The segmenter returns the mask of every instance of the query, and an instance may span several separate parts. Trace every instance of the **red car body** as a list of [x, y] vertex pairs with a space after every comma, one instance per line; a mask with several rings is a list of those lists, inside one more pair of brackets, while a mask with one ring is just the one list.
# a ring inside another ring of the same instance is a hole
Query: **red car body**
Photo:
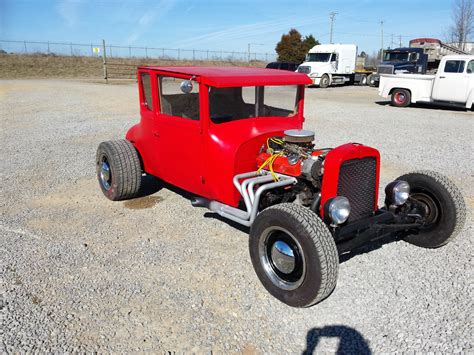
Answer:
[[[141, 81], [138, 80], [140, 88], [139, 92], [141, 121], [128, 131], [126, 139], [133, 143], [142, 158], [144, 171], [187, 191], [232, 206], [238, 206], [241, 196], [231, 181], [236, 174], [257, 170], [257, 158], [268, 137], [282, 135], [285, 130], [302, 128], [304, 120], [304, 86], [311, 84], [311, 80], [304, 74], [283, 71], [254, 68], [184, 67], [139, 67], [138, 72], [139, 79], [143, 73], [150, 74], [153, 100], [152, 111], [147, 106]], [[222, 88], [240, 86], [277, 86], [279, 85], [298, 85], [298, 112], [292, 117], [256, 117], [220, 124], [212, 123], [209, 112], [209, 87]], [[194, 79], [199, 85], [199, 95], [200, 117], [198, 121], [160, 113], [158, 76], [172, 77], [182, 79]], [[328, 154], [322, 190], [321, 206], [329, 199], [337, 195], [337, 184], [340, 165], [346, 160], [371, 156], [376, 157], [377, 163], [377, 191], [379, 168], [379, 154], [377, 150], [358, 144], [347, 144], [333, 150]], [[374, 209], [377, 209], [377, 192], [374, 202]], [[323, 207], [319, 213], [324, 214]]]

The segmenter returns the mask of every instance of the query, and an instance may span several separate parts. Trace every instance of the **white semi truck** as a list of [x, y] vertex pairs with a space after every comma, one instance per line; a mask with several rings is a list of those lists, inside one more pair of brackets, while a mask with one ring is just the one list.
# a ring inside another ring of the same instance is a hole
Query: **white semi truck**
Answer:
[[298, 72], [307, 74], [312, 81], [314, 85], [325, 88], [331, 85], [336, 85], [357, 83], [363, 85], [367, 85], [367, 77], [372, 72], [368, 70], [356, 70], [357, 52], [357, 46], [354, 44], [323, 44], [314, 46], [308, 53], [305, 61], [298, 68]]

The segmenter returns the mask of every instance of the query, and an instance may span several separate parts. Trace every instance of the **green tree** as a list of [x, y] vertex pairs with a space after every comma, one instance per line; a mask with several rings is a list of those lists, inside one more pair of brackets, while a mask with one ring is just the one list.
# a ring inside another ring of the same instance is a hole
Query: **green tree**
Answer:
[[280, 41], [277, 44], [275, 49], [278, 55], [278, 61], [300, 63], [304, 61], [307, 52], [315, 45], [320, 43], [311, 35], [307, 36], [303, 39], [299, 31], [293, 28], [287, 34], [283, 34]]

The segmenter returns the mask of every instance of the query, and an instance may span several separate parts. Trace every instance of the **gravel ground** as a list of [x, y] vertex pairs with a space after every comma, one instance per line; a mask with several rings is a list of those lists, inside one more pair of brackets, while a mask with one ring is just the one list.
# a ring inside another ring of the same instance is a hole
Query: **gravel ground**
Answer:
[[341, 260], [338, 285], [329, 299], [309, 309], [291, 309], [270, 296], [261, 285], [252, 268], [248, 253], [247, 234], [216, 218], [204, 209], [192, 208], [187, 199], [150, 181], [147, 186], [153, 195], [124, 202], [112, 202], [103, 197], [96, 181], [94, 169], [95, 150], [101, 141], [123, 137], [126, 131], [138, 118], [137, 91], [135, 85], [109, 85], [70, 81], [34, 80], [30, 81], [0, 81], [1, 132], [0, 221], [0, 352], [48, 351], [186, 351], [265, 352], [272, 353], [314, 351], [366, 353], [371, 352], [473, 352], [473, 276], [472, 209], [474, 205], [473, 152], [474, 112], [422, 107], [397, 109], [380, 102], [375, 88], [349, 87], [307, 90], [306, 128], [315, 130], [317, 146], [334, 146], [351, 140], [379, 148], [382, 156], [381, 186], [403, 173], [420, 168], [437, 170], [449, 176], [462, 189], [468, 208], [468, 219], [464, 230], [454, 242], [438, 250], [424, 250], [400, 241], [380, 246]]

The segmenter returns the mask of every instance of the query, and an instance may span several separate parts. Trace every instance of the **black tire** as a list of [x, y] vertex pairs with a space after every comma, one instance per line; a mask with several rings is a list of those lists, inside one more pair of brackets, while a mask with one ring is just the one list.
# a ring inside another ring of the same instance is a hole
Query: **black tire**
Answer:
[[328, 75], [326, 74], [325, 74], [321, 77], [319, 86], [322, 88], [327, 88], [330, 84], [330, 79]]
[[409, 90], [403, 89], [396, 89], [392, 92], [391, 99], [391, 103], [393, 106], [400, 107], [406, 107], [410, 105], [411, 101], [411, 94]]
[[137, 152], [134, 146], [128, 140], [117, 140], [104, 142], [99, 145], [96, 156], [96, 161], [97, 177], [102, 191], [107, 198], [114, 201], [128, 199], [135, 197], [140, 189], [141, 183], [142, 172], [140, 160]]
[[[328, 228], [318, 216], [310, 210], [302, 206], [289, 203], [285, 203], [269, 207], [261, 212], [257, 217], [250, 230], [249, 247], [252, 263], [258, 277], [268, 292], [285, 304], [295, 307], [308, 307], [317, 303], [329, 296], [336, 286], [339, 263], [337, 249], [333, 238]], [[278, 246], [282, 242], [289, 247], [293, 258], [289, 257], [294, 263], [293, 268], [284, 263], [289, 254], [284, 254]], [[277, 268], [278, 264], [288, 267], [286, 272], [280, 271], [284, 268]], [[276, 260], [283, 256], [283, 262]]]
[[372, 78], [372, 74], [369, 74], [367, 78], [367, 85], [369, 86], [373, 86], [372, 82], [371, 84]]
[[450, 180], [445, 176], [436, 172], [430, 171], [417, 171], [399, 177], [397, 180], [403, 180], [409, 183], [410, 187], [410, 197], [422, 202], [425, 207], [424, 210], [429, 226], [418, 234], [406, 236], [405, 241], [418, 246], [428, 248], [437, 248], [446, 244], [455, 238], [461, 231], [464, 225], [466, 218], [466, 206], [459, 188]]

